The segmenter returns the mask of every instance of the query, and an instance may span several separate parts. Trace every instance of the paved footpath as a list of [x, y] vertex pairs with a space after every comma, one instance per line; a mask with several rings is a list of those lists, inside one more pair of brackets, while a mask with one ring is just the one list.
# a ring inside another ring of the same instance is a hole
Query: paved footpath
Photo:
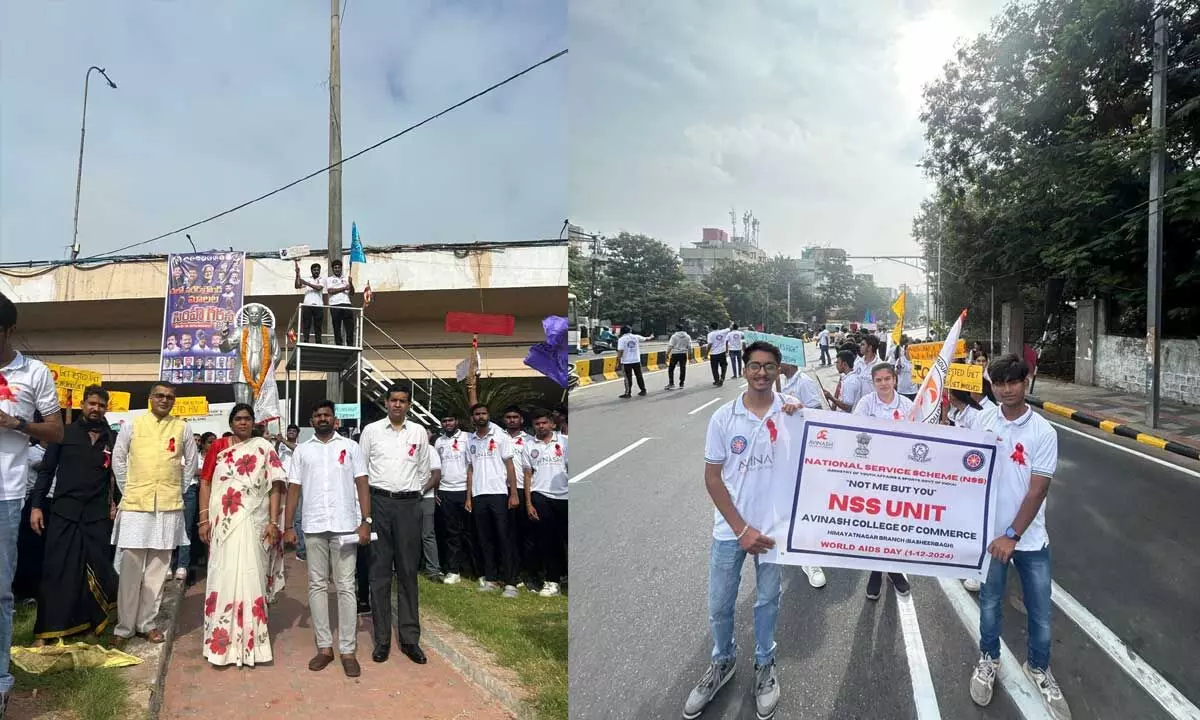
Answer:
[[1030, 394], [1042, 400], [1056, 403], [1103, 419], [1115, 421], [1132, 427], [1140, 432], [1171, 440], [1200, 450], [1200, 406], [1188, 405], [1165, 399], [1160, 403], [1159, 427], [1154, 429], [1145, 424], [1146, 399], [1142, 396], [1099, 387], [1080, 385], [1046, 377], [1038, 377]]
[[[337, 661], [318, 673], [307, 670], [307, 663], [315, 652], [307, 599], [307, 577], [304, 565], [293, 556], [288, 559], [286, 587], [268, 615], [275, 662], [250, 668], [214, 668], [203, 659], [201, 644], [204, 585], [202, 581], [187, 590], [183, 603], [166, 681], [161, 718], [167, 720], [194, 718], [218, 720], [239, 718], [305, 720], [310, 719], [400, 717], [417, 719], [468, 718], [486, 720], [511, 718], [504, 709], [423, 643], [429, 663], [418, 667], [401, 654], [394, 642], [389, 660], [383, 664], [372, 663], [371, 618], [360, 617], [357, 655], [363, 672], [359, 678], [347, 678]], [[331, 597], [331, 611], [337, 606]]]

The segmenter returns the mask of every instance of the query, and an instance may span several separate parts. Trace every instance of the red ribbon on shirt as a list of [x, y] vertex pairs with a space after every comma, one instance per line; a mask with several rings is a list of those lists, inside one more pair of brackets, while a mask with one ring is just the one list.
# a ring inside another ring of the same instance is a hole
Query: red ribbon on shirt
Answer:
[[555, 456], [561, 457], [562, 455], [562, 451], [561, 447], [559, 443], [555, 443]]
[[415, 456], [415, 453], [417, 448], [417, 444], [411, 444], [409, 449], [408, 454], [411, 457]]
[[1010, 457], [1015, 462], [1020, 465], [1025, 466], [1026, 462], [1024, 450], [1022, 443], [1017, 443], [1014, 448], [1014, 451]]
[[456, 451], [459, 449], [456, 437], [452, 442], [452, 450]]
[[169, 440], [167, 448], [168, 452], [174, 453], [176, 449], [176, 443], [175, 438], [171, 437]]
[[770, 441], [771, 443], [775, 443], [777, 439], [777, 427], [772, 419], [766, 419], [766, 427], [769, 433]]
[[496, 446], [495, 441], [496, 440], [492, 439], [490, 440], [489, 441], [488, 448], [488, 452], [490, 452], [494, 451]]
[[346, 450], [344, 449], [339, 452], [338, 460], [339, 464], [344, 464], [346, 457]]

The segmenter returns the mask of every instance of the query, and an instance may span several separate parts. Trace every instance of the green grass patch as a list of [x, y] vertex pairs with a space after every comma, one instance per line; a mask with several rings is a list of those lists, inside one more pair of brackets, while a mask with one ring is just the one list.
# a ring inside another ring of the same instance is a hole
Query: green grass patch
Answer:
[[[9, 666], [16, 682], [14, 690], [23, 694], [36, 689], [39, 705], [69, 713], [81, 720], [123, 720], [132, 716], [126, 711], [127, 687], [119, 668], [103, 668], [76, 670], [42, 675], [27, 674], [14, 664]], [[33, 641], [36, 608], [33, 604], [17, 604], [14, 612], [13, 645], [29, 646]], [[97, 638], [93, 633], [81, 636], [69, 638], [65, 642], [97, 643]], [[110, 637], [111, 626], [103, 637]]]
[[421, 578], [420, 607], [437, 615], [490, 651], [501, 665], [514, 671], [523, 685], [529, 690], [533, 707], [539, 720], [566, 720], [568, 716], [568, 603], [566, 597], [543, 598], [523, 590], [517, 599], [504, 599], [497, 593], [479, 593], [474, 583], [467, 582], [452, 586], [433, 583]]

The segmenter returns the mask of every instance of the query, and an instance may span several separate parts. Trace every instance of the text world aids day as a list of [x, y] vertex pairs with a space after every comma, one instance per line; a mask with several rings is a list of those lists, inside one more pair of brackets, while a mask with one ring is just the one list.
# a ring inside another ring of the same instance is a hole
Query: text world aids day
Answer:
[[790, 494], [783, 545], [778, 561], [789, 564], [819, 565], [961, 578], [986, 576], [988, 557], [985, 549], [994, 537], [992, 464], [996, 453], [995, 439], [983, 433], [928, 424], [901, 422], [809, 411], [804, 429], [797, 434], [801, 441], [792, 447]]

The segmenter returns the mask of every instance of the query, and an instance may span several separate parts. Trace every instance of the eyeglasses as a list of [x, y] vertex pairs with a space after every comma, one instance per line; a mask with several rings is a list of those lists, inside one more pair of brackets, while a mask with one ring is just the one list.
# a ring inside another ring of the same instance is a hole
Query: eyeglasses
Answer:
[[766, 363], [752, 362], [746, 364], [745, 368], [750, 371], [755, 372], [764, 371], [768, 373], [772, 373], [778, 371], [779, 365], [775, 363]]
[[156, 400], [175, 401], [175, 396], [171, 394], [155, 393], [151, 397]]

